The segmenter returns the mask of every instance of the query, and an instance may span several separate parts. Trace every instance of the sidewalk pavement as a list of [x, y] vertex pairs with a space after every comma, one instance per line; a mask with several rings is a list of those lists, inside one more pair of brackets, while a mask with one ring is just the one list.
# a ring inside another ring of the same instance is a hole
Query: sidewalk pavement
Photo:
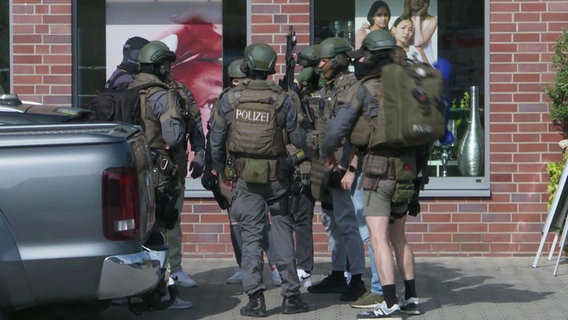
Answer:
[[[568, 319], [568, 262], [564, 258], [560, 264], [557, 276], [552, 276], [556, 260], [549, 261], [544, 256], [540, 258], [537, 268], [532, 268], [534, 257], [504, 257], [440, 257], [416, 258], [417, 290], [421, 303], [420, 308], [422, 315], [403, 316], [402, 319], [422, 320], [509, 319]], [[193, 301], [193, 308], [185, 310], [165, 310], [145, 313], [139, 316], [130, 313], [127, 306], [113, 306], [101, 314], [101, 319], [116, 320], [133, 319], [148, 320], [163, 319], [182, 320], [207, 319], [211, 320], [248, 319], [254, 318], [240, 316], [239, 309], [249, 301], [239, 285], [229, 285], [224, 282], [235, 270], [234, 260], [183, 260], [183, 266], [199, 284], [197, 288], [180, 288], [180, 298]], [[357, 314], [365, 309], [352, 309], [348, 302], [340, 301], [338, 294], [310, 294], [302, 287], [302, 297], [310, 306], [310, 312], [293, 315], [285, 315], [279, 313], [281, 303], [280, 288], [270, 285], [270, 270], [265, 266], [265, 278], [268, 284], [268, 289], [265, 293], [268, 315], [265, 319], [319, 319], [323, 320], [342, 319], [355, 320]], [[314, 283], [322, 279], [325, 272], [330, 272], [330, 262], [326, 259], [316, 261], [313, 273]], [[399, 297], [403, 294], [404, 287], [400, 279], [397, 279], [397, 290]], [[363, 279], [369, 289], [370, 270], [368, 266]]]

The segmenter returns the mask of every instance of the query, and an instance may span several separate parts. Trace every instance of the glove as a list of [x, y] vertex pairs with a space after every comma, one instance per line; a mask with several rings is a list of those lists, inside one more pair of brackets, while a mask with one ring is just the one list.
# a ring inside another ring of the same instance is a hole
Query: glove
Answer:
[[216, 186], [218, 182], [217, 177], [217, 176], [212, 173], [212, 170], [205, 170], [201, 179], [202, 186], [206, 189], [211, 191], [212, 190], [217, 187]]
[[417, 216], [420, 212], [421, 210], [419, 201], [415, 198], [413, 198], [408, 205], [408, 214], [411, 216]]
[[190, 164], [189, 170], [191, 171], [191, 176], [193, 179], [197, 178], [201, 176], [203, 172], [205, 164], [204, 155], [204, 151], [198, 151], [200, 152], [196, 152], [194, 157]]

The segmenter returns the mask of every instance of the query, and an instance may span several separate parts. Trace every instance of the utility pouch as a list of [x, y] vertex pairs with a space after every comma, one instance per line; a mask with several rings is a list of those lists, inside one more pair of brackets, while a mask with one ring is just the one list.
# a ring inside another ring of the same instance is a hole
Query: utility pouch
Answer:
[[361, 180], [361, 188], [364, 190], [376, 191], [378, 187], [378, 184], [380, 180], [380, 178], [376, 176], [372, 176], [364, 175]]
[[[280, 181], [290, 179], [292, 175], [292, 169], [294, 168], [288, 160], [287, 158], [281, 157], [276, 160], [276, 179]], [[273, 162], [275, 161], [270, 161]]]
[[417, 177], [416, 168], [416, 161], [414, 155], [402, 155], [399, 157], [393, 159], [396, 175], [396, 181], [399, 182], [408, 183], [412, 184], [412, 181]]
[[313, 159], [310, 174], [310, 180], [311, 192], [315, 200], [321, 200], [322, 195], [324, 190], [327, 186], [328, 179], [330, 170], [326, 168], [325, 164], [320, 159]]
[[320, 133], [316, 130], [313, 130], [307, 134], [307, 138], [306, 142], [308, 149], [309, 147], [312, 151], [314, 159], [319, 157], [319, 137]]
[[392, 203], [397, 204], [407, 204], [413, 196], [415, 191], [414, 190], [414, 184], [410, 182], [411, 183], [407, 182], [406, 183], [402, 182], [397, 182], [395, 191], [392, 197]]
[[158, 220], [162, 221], [167, 229], [172, 229], [177, 221], [179, 216], [179, 212], [176, 206], [177, 201], [180, 194], [181, 190], [180, 186], [176, 183], [170, 180], [171, 181], [160, 186], [156, 189], [156, 216]]
[[263, 184], [267, 184], [269, 180], [269, 167], [267, 159], [263, 159], [243, 158], [243, 167], [241, 172], [239, 175], [245, 182], [250, 183]]
[[387, 172], [388, 166], [388, 158], [381, 156], [370, 154], [368, 154], [364, 159], [363, 163], [362, 170], [365, 176], [378, 177], [384, 177]]

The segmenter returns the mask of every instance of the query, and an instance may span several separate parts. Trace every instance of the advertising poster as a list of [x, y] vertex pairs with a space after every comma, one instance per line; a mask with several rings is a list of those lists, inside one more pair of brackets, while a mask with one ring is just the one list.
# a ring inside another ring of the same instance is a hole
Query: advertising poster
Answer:
[[[197, 103], [200, 107], [203, 127], [206, 131], [206, 123], [209, 118], [211, 105], [215, 102], [222, 90], [223, 82], [222, 43], [222, 1], [184, 1], [166, 0], [153, 2], [141, 1], [107, 1], [106, 48], [106, 79], [110, 76], [122, 59], [122, 47], [129, 38], [137, 36], [151, 40], [159, 40], [165, 43], [177, 56], [171, 70], [172, 77], [186, 85], [192, 92]], [[185, 183], [188, 190], [204, 190], [201, 186], [200, 180], [188, 178]]]
[[432, 64], [437, 61], [438, 53], [438, 0], [381, 0], [377, 1], [371, 0], [355, 0], [355, 48], [359, 48], [363, 40], [367, 33], [373, 30], [382, 29], [390, 31], [397, 40], [397, 44], [405, 49], [409, 59], [415, 59]]

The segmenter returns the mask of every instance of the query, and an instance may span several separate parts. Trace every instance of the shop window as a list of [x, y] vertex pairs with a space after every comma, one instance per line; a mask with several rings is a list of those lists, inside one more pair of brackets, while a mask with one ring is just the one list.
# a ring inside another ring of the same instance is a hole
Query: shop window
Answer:
[[[485, 125], [489, 118], [489, 57], [488, 53], [489, 33], [488, 20], [489, 0], [483, 1], [481, 6], [478, 0], [453, 1], [449, 0], [386, 0], [382, 1], [366, 0], [313, 0], [312, 31], [312, 43], [318, 43], [330, 36], [345, 37], [355, 48], [366, 33], [363, 23], [371, 24], [367, 17], [372, 8], [381, 7], [386, 2], [390, 13], [387, 29], [391, 30], [397, 18], [404, 15], [406, 4], [429, 2], [428, 13], [432, 18], [422, 18], [430, 23], [437, 21], [437, 27], [429, 43], [420, 47], [427, 51], [427, 60], [448, 74], [447, 85], [447, 103], [450, 108], [450, 120], [447, 127], [457, 136], [455, 142], [447, 145], [436, 143], [429, 162], [429, 170], [430, 182], [420, 196], [489, 196], [489, 126]], [[472, 99], [480, 117], [481, 139], [465, 139], [471, 117], [470, 107]], [[469, 149], [474, 154], [466, 154], [459, 151], [463, 140], [470, 140], [462, 149]], [[471, 97], [472, 86], [477, 94]], [[375, 18], [377, 26], [381, 23]]]
[[10, 51], [12, 47], [10, 40], [10, 27], [11, 23], [10, 10], [10, 1], [2, 1], [0, 4], [0, 94], [7, 93], [11, 93], [10, 80]]
[[[139, 0], [98, 0], [84, 1], [74, 0], [74, 64], [73, 68], [74, 82], [74, 105], [85, 106], [104, 86], [105, 82], [122, 60], [122, 46], [127, 39], [134, 36], [140, 36], [150, 40], [160, 40], [167, 44], [176, 54], [177, 60], [172, 66], [172, 76], [190, 88], [201, 111], [204, 129], [209, 115], [210, 108], [228, 82], [224, 67], [241, 55], [246, 45], [246, 0], [221, 1], [191, 0], [156, 0], [151, 2]], [[186, 196], [194, 197], [211, 196], [211, 193], [202, 188], [200, 179], [187, 178], [186, 183]]]

